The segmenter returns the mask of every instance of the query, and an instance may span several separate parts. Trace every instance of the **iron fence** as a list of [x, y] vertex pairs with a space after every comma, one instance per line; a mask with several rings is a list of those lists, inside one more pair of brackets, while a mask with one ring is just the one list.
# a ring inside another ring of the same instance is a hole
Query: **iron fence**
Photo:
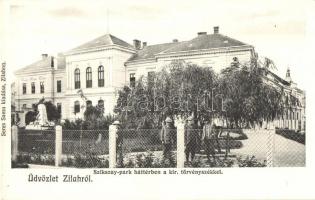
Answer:
[[[161, 129], [122, 129], [117, 131], [117, 147], [116, 145], [117, 153], [117, 161], [118, 167], [139, 167], [143, 168], [150, 167], [167, 167], [176, 166], [176, 129], [172, 129], [169, 131], [167, 141], [163, 142], [161, 134]], [[166, 161], [164, 153], [166, 152], [168, 158]]]
[[[119, 129], [115, 134], [115, 142], [116, 167], [125, 167], [129, 168], [138, 167], [144, 168], [165, 167], [176, 167], [177, 157], [181, 153], [185, 154], [186, 158], [185, 167], [262, 167], [269, 166], [280, 167], [305, 166], [305, 135], [290, 130], [258, 129], [218, 129], [215, 134], [210, 137], [204, 138], [202, 129], [187, 129], [183, 132], [184, 144], [179, 144], [180, 150], [177, 147], [177, 135], [182, 133], [175, 129], [171, 129], [168, 133], [167, 138], [162, 138], [162, 129]], [[109, 136], [111, 133], [107, 130], [62, 130], [62, 143], [61, 166], [84, 168], [99, 167], [105, 168], [109, 166], [109, 150], [112, 144], [109, 144]], [[23, 162], [48, 165], [54, 165], [55, 161], [55, 147], [57, 144], [55, 130], [32, 130], [18, 129], [18, 151], [19, 159]]]
[[86, 168], [93, 167], [108, 167], [108, 157], [109, 147], [108, 136], [109, 130], [63, 130], [62, 137], [62, 153], [63, 157], [62, 161], [62, 165], [72, 167]]
[[18, 145], [19, 159], [22, 162], [37, 164], [54, 165], [55, 145], [55, 130], [33, 130], [19, 129], [18, 134]]
[[305, 155], [306, 154], [305, 149], [305, 135], [304, 133], [286, 129], [277, 129], [276, 132], [274, 140], [273, 152], [273, 166], [278, 167], [304, 167], [305, 165], [306, 160]]

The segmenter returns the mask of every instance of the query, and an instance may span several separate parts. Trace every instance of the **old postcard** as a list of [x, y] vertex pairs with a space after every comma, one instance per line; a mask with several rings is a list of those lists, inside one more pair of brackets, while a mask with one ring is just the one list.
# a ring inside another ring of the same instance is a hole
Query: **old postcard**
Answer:
[[1, 7], [1, 129], [1, 200], [22, 199], [90, 198], [129, 199], [241, 199], [248, 198], [271, 199], [304, 199], [315, 198], [310, 182], [315, 176], [313, 168], [314, 154], [312, 130], [312, 98], [313, 51], [315, 27], [312, 11], [315, 6], [315, 1], [250, 1], [246, 0], [230, 1], [130, 1], [75, 1], [1, 0]]

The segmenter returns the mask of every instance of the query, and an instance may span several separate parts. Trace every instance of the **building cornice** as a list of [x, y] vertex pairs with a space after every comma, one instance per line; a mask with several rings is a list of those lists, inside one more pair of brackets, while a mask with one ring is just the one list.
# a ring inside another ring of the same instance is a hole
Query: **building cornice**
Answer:
[[213, 54], [226, 53], [242, 51], [254, 50], [254, 47], [250, 45], [244, 45], [242, 46], [236, 46], [224, 47], [207, 49], [203, 49], [184, 51], [175, 52], [165, 53], [163, 52], [156, 55], [156, 58], [163, 58], [180, 57], [184, 56], [183, 57], [199, 55], [204, 55]]
[[18, 76], [32, 75], [37, 74], [41, 74], [46, 75], [44, 74], [48, 72], [53, 73], [51, 72], [60, 73], [64, 73], [66, 69], [65, 68], [63, 69], [57, 69], [53, 68], [41, 69], [39, 70], [34, 68], [33, 70], [29, 70], [25, 72], [21, 71], [19, 72], [14, 72], [15, 75]]
[[186, 57], [200, 55], [205, 55], [214, 54], [225, 53], [238, 52], [245, 51], [254, 50], [254, 47], [250, 45], [245, 45], [241, 46], [236, 46], [224, 47], [207, 49], [203, 49], [184, 51], [168, 53], [164, 53], [164, 52], [156, 54], [154, 58], [146, 59], [141, 59], [133, 61], [129, 61], [125, 62], [125, 65], [133, 65], [149, 63], [155, 62], [159, 59], [168, 58], [173, 58]]
[[155, 58], [152, 58], [148, 59], [141, 59], [134, 61], [129, 61], [125, 62], [125, 66], [128, 65], [133, 65], [144, 64], [157, 62], [157, 59]]
[[102, 45], [104, 46], [100, 46], [91, 48], [85, 48], [76, 50], [72, 50], [68, 52], [64, 53], [65, 56], [78, 55], [82, 54], [95, 52], [107, 50], [113, 50], [113, 49], [122, 51], [128, 53], [136, 53], [136, 51], [134, 49], [125, 47], [118, 45]]
[[17, 76], [21, 76], [22, 74], [22, 76], [29, 75], [39, 74], [43, 73], [43, 74], [48, 72], [52, 72], [54, 70], [52, 69], [48, 69], [48, 68], [44, 70], [36, 70], [36, 69], [25, 72], [17, 72], [13, 73]]

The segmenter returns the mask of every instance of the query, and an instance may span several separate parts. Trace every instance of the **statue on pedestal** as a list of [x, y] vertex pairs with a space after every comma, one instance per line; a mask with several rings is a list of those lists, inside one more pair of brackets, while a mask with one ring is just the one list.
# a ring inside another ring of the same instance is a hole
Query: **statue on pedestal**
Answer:
[[34, 122], [30, 122], [30, 124], [26, 126], [26, 129], [34, 129], [36, 130], [49, 129], [49, 128], [54, 126], [55, 125], [54, 122], [52, 122], [48, 121], [46, 107], [44, 103], [44, 98], [40, 100], [37, 106], [38, 112], [37, 117], [36, 115], [36, 120]]

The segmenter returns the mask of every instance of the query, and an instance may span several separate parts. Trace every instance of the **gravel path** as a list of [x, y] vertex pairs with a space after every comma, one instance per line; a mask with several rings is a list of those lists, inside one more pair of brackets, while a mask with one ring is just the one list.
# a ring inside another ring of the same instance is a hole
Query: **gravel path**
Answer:
[[[276, 134], [274, 142], [274, 157], [273, 162], [275, 167], [301, 167], [305, 166], [305, 145], [299, 143], [283, 137]], [[231, 153], [244, 156], [249, 155], [254, 155], [257, 159], [264, 160], [266, 159], [267, 151], [268, 138], [268, 134], [265, 132], [256, 131], [258, 132], [253, 132], [247, 135], [248, 139], [242, 141], [243, 147], [238, 149], [231, 150]]]

